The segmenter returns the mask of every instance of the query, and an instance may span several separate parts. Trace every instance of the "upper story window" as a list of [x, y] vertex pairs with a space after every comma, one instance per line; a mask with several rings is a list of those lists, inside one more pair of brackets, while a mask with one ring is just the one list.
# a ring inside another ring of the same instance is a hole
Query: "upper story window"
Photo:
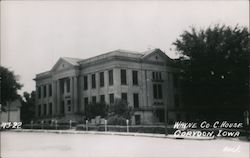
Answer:
[[155, 81], [162, 81], [162, 76], [161, 72], [152, 72], [152, 79]]
[[51, 98], [52, 94], [52, 84], [49, 84], [49, 95]]
[[127, 84], [127, 80], [126, 71], [125, 69], [121, 69], [121, 83], [122, 85], [126, 85]]
[[43, 87], [43, 97], [46, 97], [47, 95], [47, 89], [45, 84]]
[[49, 115], [52, 115], [52, 109], [53, 111], [52, 107], [53, 109], [52, 104], [52, 103], [49, 103]]
[[113, 85], [113, 70], [109, 70], [108, 72], [109, 76], [109, 85]]
[[100, 72], [100, 87], [104, 87], [104, 72]]
[[87, 90], [88, 88], [88, 76], [86, 76], [88, 75], [84, 76], [83, 81], [84, 79], [83, 83], [84, 81], [84, 90]]
[[92, 74], [91, 79], [92, 77], [92, 88], [96, 88], [96, 79], [95, 74]]
[[153, 84], [153, 93], [154, 99], [162, 99], [163, 98], [162, 91], [162, 85], [160, 84]]
[[38, 90], [38, 97], [40, 100], [41, 96], [41, 87], [39, 85]]
[[132, 75], [133, 85], [138, 85], [138, 71], [134, 71], [136, 70], [132, 71]]

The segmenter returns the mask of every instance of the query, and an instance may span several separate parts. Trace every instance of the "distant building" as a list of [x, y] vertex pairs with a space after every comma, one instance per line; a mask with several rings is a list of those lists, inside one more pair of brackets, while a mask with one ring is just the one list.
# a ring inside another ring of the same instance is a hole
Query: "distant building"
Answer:
[[[85, 106], [91, 102], [95, 102], [104, 101], [108, 104], [113, 104], [116, 98], [120, 98], [126, 100], [129, 106], [133, 107], [135, 111], [134, 115], [132, 119], [133, 124], [153, 124], [164, 123], [166, 115], [166, 109], [180, 106], [180, 101], [178, 90], [178, 81], [177, 76], [179, 69], [175, 67], [175, 62], [159, 49], [155, 49], [140, 53], [122, 50], [117, 50], [86, 59], [65, 58], [67, 57], [60, 58], [51, 70], [43, 73], [37, 74], [35, 79], [37, 95], [36, 98], [36, 115], [37, 119], [56, 119], [81, 121], [84, 117]], [[167, 118], [174, 119], [178, 116], [171, 112]]]
[[0, 118], [1, 118], [0, 122], [20, 122], [20, 115], [21, 101], [17, 99], [17, 100], [10, 102], [8, 106], [4, 109], [6, 110], [0, 110]]

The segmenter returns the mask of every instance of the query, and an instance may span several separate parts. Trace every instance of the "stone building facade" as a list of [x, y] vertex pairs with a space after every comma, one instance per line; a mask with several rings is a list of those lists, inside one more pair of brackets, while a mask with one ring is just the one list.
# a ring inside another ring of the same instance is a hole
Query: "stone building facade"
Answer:
[[122, 50], [117, 50], [86, 59], [65, 58], [67, 57], [60, 58], [51, 70], [43, 73], [37, 74], [35, 79], [37, 95], [36, 102], [36, 115], [37, 119], [51, 119], [83, 121], [85, 106], [91, 102], [97, 102], [104, 101], [108, 104], [113, 104], [115, 99], [120, 98], [126, 100], [129, 106], [133, 107], [135, 111], [132, 120], [132, 124], [160, 124], [165, 122], [166, 118], [170, 119], [176, 117], [174, 114], [168, 114], [167, 118], [166, 113], [168, 108], [172, 109], [180, 104], [177, 75], [179, 70], [175, 66], [174, 60], [171, 59], [159, 49], [154, 49], [142, 53]]

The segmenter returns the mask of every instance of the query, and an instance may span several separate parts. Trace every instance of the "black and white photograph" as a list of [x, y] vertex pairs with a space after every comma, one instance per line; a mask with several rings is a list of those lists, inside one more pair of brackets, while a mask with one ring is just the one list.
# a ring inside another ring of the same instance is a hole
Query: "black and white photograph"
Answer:
[[250, 158], [250, 32], [249, 25], [250, 1], [244, 0], [139, 0], [0, 0], [0, 7], [0, 158], [174, 158]]

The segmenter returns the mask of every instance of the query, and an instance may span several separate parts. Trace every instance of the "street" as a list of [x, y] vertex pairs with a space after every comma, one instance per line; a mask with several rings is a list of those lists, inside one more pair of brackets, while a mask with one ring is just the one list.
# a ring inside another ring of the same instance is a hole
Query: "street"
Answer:
[[163, 157], [167, 158], [174, 157], [195, 157], [199, 158], [206, 157], [212, 158], [213, 157], [250, 158], [250, 146], [249, 142], [237, 141], [221, 139], [215, 140], [192, 140], [160, 138], [141, 137], [131, 136], [100, 135], [88, 134], [67, 134], [45, 133], [14, 132], [1, 132], [1, 158], [39, 158], [37, 157], [45, 158], [58, 158], [95, 157], [113, 157], [117, 158], [122, 157], [146, 158]]

